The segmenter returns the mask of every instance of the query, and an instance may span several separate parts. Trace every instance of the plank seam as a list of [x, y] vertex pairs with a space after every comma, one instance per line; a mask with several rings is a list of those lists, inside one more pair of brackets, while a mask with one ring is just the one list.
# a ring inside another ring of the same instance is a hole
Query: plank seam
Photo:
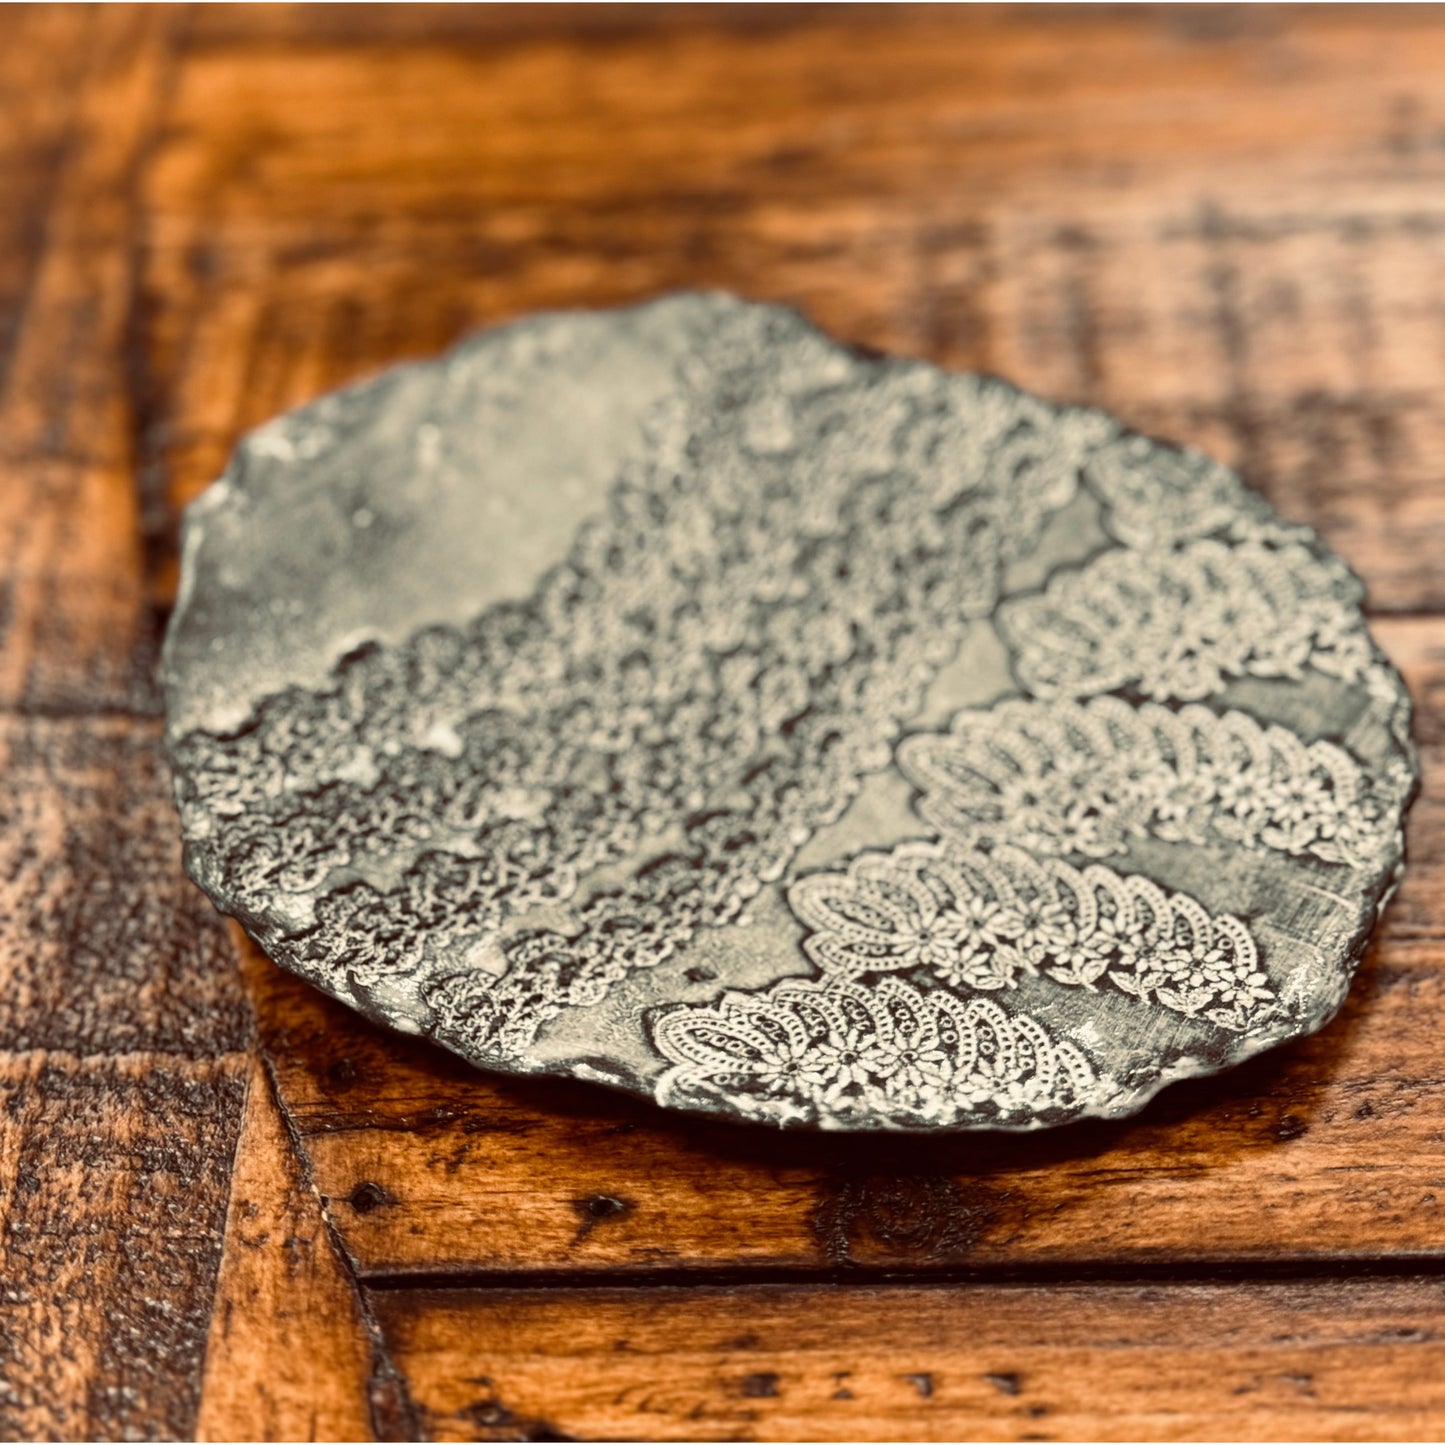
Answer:
[[367, 1291], [363, 1287], [356, 1262], [351, 1256], [316, 1183], [311, 1159], [286, 1103], [270, 1052], [262, 1041], [257, 1044], [268, 1087], [295, 1156], [303, 1184], [315, 1201], [329, 1244], [354, 1297], [358, 1313], [371, 1345], [372, 1366], [367, 1393], [367, 1404], [376, 1440], [422, 1440], [420, 1416], [412, 1401], [407, 1380], [395, 1363]]
[[643, 1269], [352, 1272], [362, 1290], [380, 1293], [465, 1291], [561, 1293], [594, 1290], [718, 1289], [813, 1286], [993, 1287], [1003, 1285], [1047, 1287], [1101, 1285], [1234, 1285], [1256, 1283], [1322, 1283], [1347, 1279], [1408, 1279], [1445, 1281], [1445, 1253], [1391, 1257], [1334, 1255], [1311, 1258], [1241, 1257], [1221, 1260], [1189, 1259], [1088, 1264], [1082, 1262], [1032, 1265], [798, 1266], [678, 1267]]

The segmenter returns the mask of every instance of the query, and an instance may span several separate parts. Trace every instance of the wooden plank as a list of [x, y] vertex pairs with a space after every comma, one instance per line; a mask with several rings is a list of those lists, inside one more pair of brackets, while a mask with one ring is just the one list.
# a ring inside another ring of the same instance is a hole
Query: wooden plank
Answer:
[[373, 1345], [360, 1302], [328, 1235], [314, 1191], [302, 1174], [259, 1058], [250, 1070], [245, 1118], [231, 1180], [224, 1249], [211, 1316], [200, 1411], [194, 1430], [198, 1440], [369, 1440], [378, 1438], [368, 1403], [373, 1388], [385, 1389], [385, 1361], [373, 1361]]
[[50, 7], [8, 7], [0, 19], [0, 103], [6, 122], [0, 134], [0, 230], [0, 378], [8, 366], [25, 316], [27, 297], [45, 244], [45, 222], [73, 121], [73, 93], [86, 68], [85, 39], [87, 27], [82, 13], [74, 8]]
[[[1428, 149], [1429, 107], [1413, 118], [1400, 97], [1428, 100], [1445, 52], [1445, 30], [1432, 12], [1398, 11], [1381, 25], [1375, 8], [1344, 6], [1208, 27], [1177, 11], [978, 15], [929, 7], [838, 7], [783, 24], [701, 22], [634, 25], [623, 43], [603, 45], [581, 28], [474, 25], [475, 44], [459, 45], [420, 14], [371, 46], [367, 17], [347, 26], [320, 18], [303, 35], [273, 26], [209, 46], [203, 17], [176, 106], [188, 125], [164, 163], [173, 173], [159, 212], [164, 218], [225, 186], [225, 220], [277, 235], [329, 215], [325, 232], [370, 246], [399, 231], [459, 222], [463, 205], [556, 204], [569, 186], [579, 226], [609, 225], [614, 250], [660, 201], [701, 207], [725, 184], [738, 212], [773, 203], [782, 222], [799, 206], [856, 197], [855, 214], [884, 194], [901, 200], [906, 216], [962, 187], [1022, 196], [1043, 176], [1066, 188], [1120, 194], [1137, 181], [1156, 197], [1214, 174], [1254, 180], [1339, 179], [1346, 167], [1377, 183], [1396, 179], [1389, 164]], [[639, 214], [594, 212], [597, 202], [623, 193], [645, 209]], [[383, 214], [374, 203], [384, 190], [393, 205]], [[295, 104], [299, 92], [329, 104]]]
[[175, 12], [118, 6], [99, 11], [42, 7], [5, 14], [0, 72], [7, 127], [0, 143], [0, 309], [0, 759], [0, 1305], [0, 1433], [7, 1438], [185, 1438], [194, 1421], [234, 1145], [241, 1117], [250, 1022], [223, 930], [178, 874], [179, 851], [156, 721], [135, 718], [159, 707], [151, 671], [157, 634], [147, 596], [133, 465], [138, 418], [127, 384], [138, 177], [167, 86]]
[[191, 1433], [228, 1191], [228, 1169], [241, 1119], [250, 1021], [224, 930], [178, 872], [178, 848], [155, 723], [120, 717], [60, 719], [10, 716], [0, 723], [0, 1014], [0, 1436], [7, 1438], [183, 1438]]
[[810, 4], [782, 3], [760, 6], [751, 4], [529, 3], [460, 6], [444, 3], [379, 3], [371, 4], [245, 3], [199, 9], [191, 29], [193, 45], [209, 47], [247, 46], [260, 42], [309, 43], [325, 42], [355, 46], [415, 42], [420, 35], [437, 44], [498, 43], [555, 35], [616, 43], [650, 31], [713, 27], [767, 31], [812, 21]]
[[[0, 552], [6, 564], [0, 587], [0, 706], [42, 711], [156, 710], [154, 622], [146, 603], [132, 462], [133, 423], [123, 362], [130, 325], [137, 175], [154, 126], [169, 67], [171, 13], [118, 6], [77, 18], [73, 65], [38, 42], [37, 88], [56, 70], [64, 77], [67, 121], [62, 136], [44, 141], [61, 152], [49, 207], [19, 189], [5, 201], [43, 224], [44, 245], [29, 275], [0, 380]], [[24, 63], [30, 54], [22, 21], [5, 67]]]
[[0, 898], [0, 1051], [61, 1050], [82, 1056], [153, 1051], [186, 1058], [212, 1058], [246, 1048], [252, 1026], [224, 925], [180, 870], [180, 842], [157, 722], [120, 717], [67, 719], [0, 717]]
[[[1412, 734], [1418, 747], [1431, 751], [1445, 742], [1445, 619], [1432, 616], [1413, 618], [1394, 618], [1376, 621], [1372, 630], [1405, 679], [1413, 704]], [[1428, 864], [1430, 860], [1417, 848], [1414, 860]]]
[[[470, 41], [394, 11], [354, 24], [283, 10], [253, 31], [221, 15], [203, 21], [178, 80], [171, 121], [147, 175], [143, 345], [155, 413], [167, 419], [154, 454], [158, 489], [177, 506], [217, 474], [239, 430], [362, 372], [440, 347], [470, 327], [541, 307], [611, 304], [686, 286], [717, 285], [801, 305], [838, 335], [999, 373], [1054, 396], [1107, 403], [1131, 423], [1203, 445], [1242, 464], [1291, 516], [1317, 524], [1366, 575], [1380, 610], [1445, 609], [1445, 575], [1430, 562], [1445, 546], [1445, 502], [1434, 473], [1445, 425], [1434, 296], [1445, 279], [1445, 152], [1431, 138], [1445, 32], [1434, 12], [1331, 9], [1203, 19], [1193, 11], [996, 14], [928, 7], [898, 13], [844, 9], [765, 26], [693, 17], [662, 28], [620, 16], [612, 43], [543, 23], [458, 19]], [[174, 541], [158, 522], [157, 555]]]
[[613, 1439], [684, 1440], [1148, 1440], [1428, 1439], [1445, 1429], [1445, 1288], [1434, 1278], [1245, 1284], [937, 1287], [665, 1288], [647, 1290], [386, 1292], [378, 1296], [379, 1315], [412, 1387], [427, 1438], [442, 1440]]
[[245, 1070], [234, 1056], [195, 1061], [146, 1054], [94, 1056], [39, 1050], [25, 1054], [0, 1053], [0, 1436], [9, 1439], [185, 1439], [192, 1431], [227, 1194], [226, 1165], [240, 1124]]

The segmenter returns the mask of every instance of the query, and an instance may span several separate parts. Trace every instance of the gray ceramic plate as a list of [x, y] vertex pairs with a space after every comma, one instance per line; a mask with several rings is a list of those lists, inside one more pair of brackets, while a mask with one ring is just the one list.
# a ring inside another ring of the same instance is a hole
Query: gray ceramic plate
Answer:
[[485, 1068], [596, 1079], [684, 1108], [832, 1129], [1023, 1129], [1132, 1112], [1170, 1080], [1218, 1070], [1331, 1018], [1402, 864], [1401, 817], [1416, 783], [1404, 688], [1365, 630], [1359, 583], [1310, 531], [1281, 521], [1225, 467], [1132, 434], [1101, 412], [1050, 405], [996, 380], [853, 354], [786, 310], [688, 294], [624, 312], [535, 316], [307, 406], [253, 433], [187, 518], [182, 591], [166, 646], [169, 727], [190, 875], [280, 963], [375, 1019], [431, 1037]]

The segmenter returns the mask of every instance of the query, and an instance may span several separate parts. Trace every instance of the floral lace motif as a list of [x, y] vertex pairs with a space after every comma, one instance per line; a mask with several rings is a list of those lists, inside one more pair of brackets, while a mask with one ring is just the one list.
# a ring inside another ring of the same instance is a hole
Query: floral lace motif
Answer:
[[1374, 866], [1395, 838], [1398, 792], [1383, 779], [1373, 787], [1349, 753], [1325, 740], [1308, 744], [1281, 726], [1263, 726], [1247, 714], [1192, 705], [1179, 710], [1107, 696], [1080, 703], [1008, 700], [991, 709], [960, 711], [947, 733], [920, 733], [904, 738], [897, 751], [899, 768], [923, 794], [916, 805], [922, 817], [950, 838], [969, 845], [984, 840], [1010, 841], [1039, 853], [1102, 857], [1125, 852], [1131, 839], [1146, 836], [1201, 845], [1213, 839], [1358, 867]]
[[655, 1020], [652, 1040], [672, 1066], [657, 1085], [660, 1102], [721, 1097], [748, 1116], [779, 1121], [950, 1126], [1018, 1127], [1058, 1120], [1084, 1108], [1103, 1092], [1090, 1062], [1076, 1046], [1054, 1038], [1031, 1016], [1006, 1012], [988, 997], [960, 1000], [943, 991], [922, 992], [891, 978], [869, 987], [830, 978], [818, 983], [786, 981], [756, 995], [730, 994], [708, 1007], [672, 1009]]
[[923, 970], [952, 988], [991, 991], [1015, 987], [1021, 975], [1043, 975], [1061, 984], [1093, 990], [1104, 981], [1137, 998], [1237, 1031], [1249, 1026], [1274, 998], [1246, 925], [1229, 915], [1211, 916], [1197, 901], [1181, 893], [1168, 893], [1145, 877], [1121, 875], [1097, 863], [1080, 871], [1059, 860], [1038, 861], [1017, 847], [1004, 846], [987, 853], [911, 842], [886, 855], [862, 854], [843, 872], [811, 874], [793, 884], [787, 898], [794, 915], [812, 931], [802, 943], [807, 956], [828, 975], [851, 977], [897, 970]]
[[1253, 541], [1233, 546], [1208, 537], [1166, 552], [1106, 551], [1080, 569], [1054, 574], [1043, 592], [1005, 603], [999, 611], [1000, 630], [1015, 654], [1015, 671], [1025, 690], [1041, 698], [1078, 698], [1132, 686], [1153, 699], [1196, 700], [1220, 689], [1229, 677], [1302, 678], [1308, 668], [1350, 682], [1360, 681], [1375, 659], [1359, 608], [1361, 587], [1341, 564], [1295, 542], [1277, 547]]
[[1128, 548], [1159, 550], [1196, 537], [1217, 536], [1236, 541], [1308, 542], [1309, 529], [1280, 521], [1262, 495], [1247, 488], [1233, 470], [1194, 450], [1166, 445], [1135, 434], [1121, 438], [1091, 455], [1084, 471], [1086, 482], [1105, 504], [1106, 522], [1111, 533]]
[[[442, 1028], [466, 1024], [472, 1045], [514, 1054], [562, 1007], [596, 1001], [628, 970], [656, 965], [704, 928], [728, 923], [785, 870], [806, 838], [846, 810], [864, 775], [890, 765], [893, 742], [960, 641], [961, 620], [990, 614], [1002, 563], [1029, 550], [1053, 511], [1073, 497], [1083, 461], [1117, 429], [1098, 414], [1060, 410], [984, 378], [943, 378], [927, 367], [863, 365], [793, 331], [775, 346], [776, 317], [748, 312], [706, 335], [707, 363], [652, 425], [646, 457], [617, 480], [605, 515], [581, 528], [570, 554], [525, 602], [493, 606], [468, 628], [430, 627], [396, 648], [366, 647], [344, 661], [327, 693], [291, 690], [265, 703], [245, 729], [226, 737], [194, 732], [175, 744], [193, 868], [303, 972], [361, 988], [423, 972]], [[502, 950], [496, 970], [429, 976], [481, 946]], [[277, 893], [312, 907], [314, 925], [290, 930], [278, 924]], [[622, 885], [586, 895], [589, 874], [641, 862]], [[527, 928], [524, 915], [540, 906], [570, 909], [568, 923]]]

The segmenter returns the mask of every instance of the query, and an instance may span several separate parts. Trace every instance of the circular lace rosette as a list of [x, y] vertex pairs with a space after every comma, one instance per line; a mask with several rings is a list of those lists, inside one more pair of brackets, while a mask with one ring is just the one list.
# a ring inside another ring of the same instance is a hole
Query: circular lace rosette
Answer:
[[401, 367], [255, 431], [187, 518], [182, 593], [166, 645], [169, 730], [190, 875], [283, 965], [374, 1018], [430, 1037], [486, 1068], [597, 1079], [678, 1107], [830, 1129], [1023, 1129], [1132, 1112], [1168, 1081], [1221, 1069], [1333, 1016], [1402, 864], [1401, 817], [1416, 784], [1405, 690], [1365, 629], [1358, 581], [1308, 530], [1282, 522], [1224, 466], [1130, 433], [1102, 412], [1050, 405], [998, 381], [850, 353], [789, 312], [715, 295], [678, 297], [625, 312], [542, 316], [479, 335], [436, 362]]

